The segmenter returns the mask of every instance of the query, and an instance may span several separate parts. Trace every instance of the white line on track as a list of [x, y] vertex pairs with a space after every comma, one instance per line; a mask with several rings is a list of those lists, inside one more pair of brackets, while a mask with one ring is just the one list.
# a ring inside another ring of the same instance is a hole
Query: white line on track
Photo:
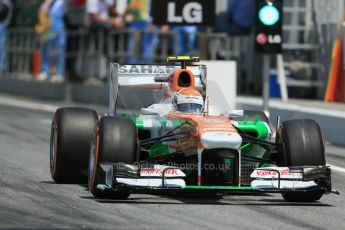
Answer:
[[335, 171], [345, 173], [345, 168], [333, 165], [329, 164], [327, 165], [330, 166], [332, 171]]
[[56, 106], [34, 102], [26, 101], [4, 97], [0, 97], [0, 104], [3, 105], [12, 106], [22, 108], [37, 110], [49, 112], [55, 112], [58, 107]]

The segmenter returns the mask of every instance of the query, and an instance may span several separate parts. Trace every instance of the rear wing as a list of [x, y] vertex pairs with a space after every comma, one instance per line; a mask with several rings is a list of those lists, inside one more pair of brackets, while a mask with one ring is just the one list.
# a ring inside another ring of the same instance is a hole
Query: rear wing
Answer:
[[[110, 63], [109, 90], [109, 115], [116, 116], [116, 107], [119, 90], [136, 90], [140, 89], [157, 90], [161, 90], [165, 89], [168, 85], [168, 80], [170, 75], [176, 70], [181, 68], [181, 65], [175, 65], [171, 64], [163, 65], [165, 64], [145, 65], [121, 65], [117, 63]], [[194, 74], [195, 78], [195, 88], [200, 91], [204, 92], [206, 88], [206, 80], [207, 70], [206, 65], [189, 65], [185, 68], [189, 70]]]

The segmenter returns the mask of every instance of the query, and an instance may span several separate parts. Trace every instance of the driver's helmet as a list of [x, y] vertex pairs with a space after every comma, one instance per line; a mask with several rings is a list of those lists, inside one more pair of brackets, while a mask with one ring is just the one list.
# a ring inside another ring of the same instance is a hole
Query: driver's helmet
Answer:
[[200, 92], [192, 88], [183, 88], [178, 91], [175, 95], [173, 99], [173, 106], [174, 110], [179, 112], [186, 113], [198, 113], [196, 114], [202, 113], [204, 105], [203, 97], [202, 96]]

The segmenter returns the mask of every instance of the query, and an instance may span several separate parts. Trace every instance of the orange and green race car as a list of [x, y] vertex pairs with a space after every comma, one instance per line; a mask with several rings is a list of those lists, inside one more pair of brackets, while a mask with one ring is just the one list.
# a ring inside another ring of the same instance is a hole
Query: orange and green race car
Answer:
[[[194, 194], [201, 193], [226, 194], [230, 192], [267, 193], [281, 193], [285, 200], [309, 202], [320, 199], [324, 194], [331, 193], [331, 172], [325, 161], [325, 150], [320, 126], [313, 120], [291, 120], [280, 122], [278, 117], [276, 131], [272, 131], [267, 116], [262, 111], [238, 110], [221, 113], [210, 104], [207, 89], [206, 66], [198, 64], [200, 58], [187, 56], [169, 57], [167, 65], [126, 65], [112, 64], [109, 82], [109, 114], [99, 115], [92, 109], [71, 107], [58, 109], [53, 118], [51, 133], [50, 164], [51, 175], [56, 183], [82, 183], [87, 181], [91, 192], [97, 198], [106, 198], [125, 199], [132, 193], [163, 193], [174, 194], [187, 193]], [[132, 114], [117, 114], [117, 105], [118, 91], [122, 89], [148, 89], [160, 91], [162, 95], [160, 101]]]

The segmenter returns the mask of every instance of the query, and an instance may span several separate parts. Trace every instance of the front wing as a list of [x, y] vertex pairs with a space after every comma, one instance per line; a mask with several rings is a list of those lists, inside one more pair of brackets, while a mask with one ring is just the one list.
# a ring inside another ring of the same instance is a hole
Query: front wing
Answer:
[[332, 193], [331, 176], [331, 169], [327, 166], [279, 167], [268, 167], [256, 168], [251, 175], [252, 181], [250, 186], [232, 185], [234, 186], [189, 186], [185, 184], [185, 175], [179, 168], [160, 165], [140, 165], [140, 166], [121, 164], [99, 163], [104, 173], [104, 183], [97, 185], [97, 189], [102, 191], [107, 190], [128, 190], [133, 193], [165, 193], [169, 194], [190, 193], [210, 193], [217, 194], [240, 193], [272, 193], [297, 192], [320, 191], [324, 193]]

